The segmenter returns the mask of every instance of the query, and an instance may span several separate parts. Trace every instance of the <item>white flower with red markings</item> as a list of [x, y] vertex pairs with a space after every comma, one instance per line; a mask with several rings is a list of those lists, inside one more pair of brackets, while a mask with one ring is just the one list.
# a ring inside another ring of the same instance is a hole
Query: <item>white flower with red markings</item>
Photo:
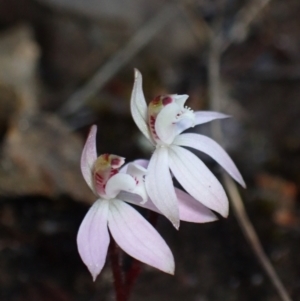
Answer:
[[[163, 239], [147, 220], [133, 208], [122, 200], [122, 194], [127, 193], [128, 202], [137, 203], [142, 202], [146, 197], [141, 167], [132, 164], [128, 164], [126, 172], [119, 172], [119, 168], [124, 164], [124, 158], [115, 155], [107, 154], [103, 154], [97, 158], [96, 143], [96, 137], [97, 127], [93, 126], [90, 132], [83, 150], [81, 161], [81, 168], [83, 176], [89, 186], [99, 198], [91, 207], [85, 217], [80, 226], [77, 238], [77, 243], [80, 256], [88, 268], [94, 280], [101, 271], [104, 265], [110, 240], [109, 232], [119, 246], [127, 253], [138, 260], [170, 274], [174, 274], [174, 261], [172, 253]], [[188, 210], [184, 210], [184, 214], [188, 215]]]
[[178, 207], [178, 195], [176, 190], [173, 185], [172, 177], [170, 171], [187, 192], [197, 201], [225, 217], [228, 215], [228, 200], [225, 192], [222, 186], [216, 178], [198, 157], [191, 152], [181, 146], [193, 148], [209, 155], [215, 160], [240, 184], [245, 187], [244, 180], [232, 160], [219, 144], [207, 137], [199, 134], [187, 133], [181, 133], [189, 128], [217, 119], [227, 118], [229, 116], [216, 112], [204, 111], [194, 112], [189, 108], [184, 105], [189, 95], [165, 95], [154, 98], [147, 107], [142, 87], [142, 76], [138, 70], [135, 71], [135, 80], [131, 98], [131, 111], [134, 121], [142, 132], [154, 146], [155, 150], [150, 160], [145, 179], [146, 191], [156, 208], [170, 220], [177, 229], [179, 227], [180, 215], [180, 206], [183, 207], [182, 202]]

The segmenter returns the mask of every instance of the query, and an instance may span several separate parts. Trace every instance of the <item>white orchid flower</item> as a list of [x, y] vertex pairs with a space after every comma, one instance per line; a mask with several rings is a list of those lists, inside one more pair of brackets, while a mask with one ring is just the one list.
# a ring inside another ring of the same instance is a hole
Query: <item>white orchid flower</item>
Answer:
[[[143, 189], [137, 182], [135, 178], [140, 178], [140, 171], [132, 167], [128, 168], [131, 174], [124, 172], [119, 172], [119, 168], [124, 164], [124, 158], [114, 155], [106, 154], [102, 155], [97, 158], [96, 143], [96, 137], [97, 127], [93, 126], [90, 132], [83, 150], [81, 161], [81, 168], [83, 176], [88, 185], [99, 198], [91, 207], [85, 217], [80, 226], [77, 238], [77, 243], [80, 256], [88, 268], [94, 280], [101, 271], [104, 265], [110, 240], [109, 232], [120, 247], [127, 253], [138, 260], [170, 274], [174, 274], [174, 261], [172, 253], [164, 240], [147, 220], [133, 208], [122, 200], [121, 193], [133, 193], [127, 199], [133, 203], [142, 200], [145, 196]], [[140, 196], [135, 193], [141, 193]]]
[[159, 96], [152, 100], [147, 107], [142, 87], [142, 74], [137, 70], [135, 70], [135, 80], [131, 98], [131, 111], [134, 121], [142, 132], [154, 146], [155, 150], [150, 160], [145, 179], [146, 190], [155, 207], [171, 221], [176, 228], [179, 228], [180, 212], [178, 205], [178, 196], [174, 187], [170, 170], [174, 176], [187, 192], [197, 201], [225, 217], [228, 215], [228, 200], [225, 192], [221, 184], [200, 159], [182, 146], [193, 148], [209, 155], [215, 160], [240, 184], [245, 187], [244, 181], [236, 166], [228, 155], [219, 144], [207, 137], [199, 134], [187, 133], [181, 133], [191, 127], [217, 119], [226, 118], [230, 116], [216, 112], [204, 111], [194, 112], [190, 109], [184, 106], [189, 95], [169, 95]]

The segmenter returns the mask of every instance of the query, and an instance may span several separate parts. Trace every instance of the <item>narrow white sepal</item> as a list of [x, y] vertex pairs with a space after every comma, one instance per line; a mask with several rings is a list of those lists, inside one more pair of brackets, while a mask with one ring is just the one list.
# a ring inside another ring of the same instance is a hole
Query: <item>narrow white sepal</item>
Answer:
[[161, 213], [167, 217], [173, 224], [178, 230], [179, 226], [179, 212], [178, 208], [177, 199], [174, 188], [169, 168], [168, 151], [166, 147], [161, 147], [156, 149], [151, 158], [147, 170], [148, 172], [145, 179], [146, 189], [148, 194], [150, 198]]
[[228, 200], [225, 192], [221, 184], [211, 172], [199, 158], [189, 151], [181, 147], [173, 145], [173, 146], [169, 148], [169, 162], [170, 168], [175, 177], [187, 192], [197, 200], [209, 208], [219, 213], [224, 217], [228, 217]]
[[98, 200], [93, 205], [89, 210], [83, 220], [80, 226], [77, 237], [77, 241], [78, 249], [80, 256], [92, 275], [94, 281], [103, 268], [106, 258], [108, 248], [110, 240], [107, 226], [108, 212], [108, 201]]
[[199, 125], [202, 124], [218, 119], [230, 118], [232, 116], [221, 113], [212, 111], [196, 111], [195, 113], [194, 111], [195, 117], [195, 125]]
[[156, 268], [160, 270], [173, 275], [175, 267], [173, 255], [166, 243], [150, 223], [133, 208], [129, 205], [119, 200], [114, 200], [110, 202], [110, 211], [108, 221], [109, 230], [116, 242], [126, 253], [140, 261]]
[[174, 145], [184, 146], [193, 148], [205, 153], [211, 157], [223, 167], [227, 171], [229, 175], [245, 188], [246, 186], [244, 181], [241, 175], [236, 166], [232, 160], [223, 148], [216, 142], [208, 137], [199, 134], [188, 133], [182, 134], [176, 137], [173, 142]]
[[97, 126], [95, 125], [94, 124], [91, 128], [85, 144], [82, 152], [81, 159], [81, 168], [82, 174], [85, 180], [88, 185], [94, 192], [95, 194], [95, 190], [93, 186], [93, 181], [92, 170], [95, 160], [96, 162], [97, 157], [96, 142]]
[[142, 76], [140, 72], [136, 69], [135, 70], [135, 79], [133, 89], [132, 91], [130, 104], [132, 116], [136, 124], [140, 130], [152, 144], [154, 144], [148, 128], [147, 121], [147, 106], [144, 95], [142, 87]]

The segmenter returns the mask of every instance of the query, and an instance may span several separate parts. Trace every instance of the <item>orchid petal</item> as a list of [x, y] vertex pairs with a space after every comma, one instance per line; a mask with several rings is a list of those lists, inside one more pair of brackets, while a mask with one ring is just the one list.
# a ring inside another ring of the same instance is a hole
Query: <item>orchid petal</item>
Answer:
[[[209, 209], [188, 194], [177, 188], [175, 188], [175, 192], [178, 200], [178, 204], [180, 220], [189, 222], [198, 223], [203, 223], [212, 222], [218, 219], [216, 215]], [[126, 192], [123, 192], [118, 195], [118, 198], [130, 203], [150, 210], [161, 214], [161, 213], [154, 204], [149, 197], [146, 203], [141, 203], [141, 199], [138, 195]]]
[[97, 200], [89, 210], [81, 224], [78, 232], [77, 239], [78, 250], [81, 257], [83, 261], [89, 270], [92, 275], [94, 282], [98, 275], [101, 271], [104, 265], [107, 253], [108, 246], [110, 240], [107, 226], [108, 210], [108, 201]]
[[174, 226], [178, 229], [179, 225], [179, 214], [177, 202], [177, 198], [175, 192], [168, 164], [168, 151], [166, 147], [161, 147], [156, 149], [151, 158], [148, 168], [148, 173], [145, 179], [146, 189], [148, 194], [150, 198], [163, 215], [164, 215], [172, 222]]
[[90, 188], [94, 191], [93, 185], [93, 181], [92, 170], [94, 163], [97, 159], [96, 140], [97, 126], [93, 125], [91, 128], [85, 144], [82, 152], [81, 159], [81, 168], [82, 174], [86, 182]]
[[228, 200], [225, 192], [221, 184], [199, 158], [189, 151], [181, 147], [173, 145], [169, 150], [169, 160], [170, 168], [175, 177], [187, 192], [197, 200], [209, 208], [221, 214], [222, 216], [227, 217], [228, 213]]
[[175, 191], [178, 199], [178, 204], [179, 210], [180, 220], [189, 222], [200, 223], [205, 223], [215, 221], [218, 219], [216, 215], [214, 213], [201, 203], [191, 196], [183, 191], [175, 187]]
[[199, 125], [202, 124], [218, 119], [230, 118], [232, 116], [221, 113], [212, 111], [196, 111], [195, 113], [194, 111], [195, 119], [195, 125]]
[[211, 157], [216, 161], [239, 183], [245, 188], [246, 186], [244, 181], [241, 175], [236, 166], [232, 160], [222, 147], [216, 142], [208, 137], [198, 134], [186, 133], [188, 134], [182, 134], [176, 137], [173, 143], [174, 144], [193, 148], [205, 153]]
[[140, 130], [146, 137], [149, 141], [153, 143], [153, 141], [150, 134], [147, 123], [147, 106], [144, 95], [142, 87], [142, 76], [140, 72], [136, 69], [135, 70], [135, 79], [133, 88], [131, 96], [131, 113], [134, 120], [136, 124]]
[[142, 217], [138, 212], [129, 205], [119, 200], [116, 199], [110, 202], [110, 212], [108, 222], [109, 229], [116, 242], [126, 253], [140, 261], [156, 268], [170, 274], [174, 274], [174, 258], [169, 248], [166, 243], [158, 233], [147, 220]]
[[127, 174], [121, 173], [119, 173], [113, 176], [107, 181], [105, 189], [106, 197], [109, 198], [114, 198], [121, 190], [124, 191], [129, 191], [129, 192], [134, 190], [136, 185], [136, 181], [133, 178], [133, 177]]
[[192, 123], [190, 119], [183, 119], [178, 122], [177, 126], [177, 130], [176, 134], [178, 135], [189, 128], [192, 127], [212, 121], [216, 119], [220, 119], [229, 118], [230, 116], [222, 113], [210, 111], [197, 111], [193, 113], [194, 117], [194, 119]]

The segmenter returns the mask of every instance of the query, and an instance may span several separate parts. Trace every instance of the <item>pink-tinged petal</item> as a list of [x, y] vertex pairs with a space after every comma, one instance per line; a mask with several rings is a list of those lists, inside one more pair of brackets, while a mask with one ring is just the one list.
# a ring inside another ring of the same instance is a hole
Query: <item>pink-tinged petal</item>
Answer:
[[112, 198], [116, 197], [119, 192], [122, 191], [129, 191], [129, 192], [134, 190], [136, 185], [136, 182], [133, 177], [127, 174], [121, 173], [119, 173], [113, 176], [107, 181], [105, 189], [106, 197], [108, 198]]
[[[212, 222], [218, 219], [216, 215], [210, 210], [198, 201], [186, 193], [179, 189], [175, 187], [175, 192], [178, 199], [178, 204], [180, 220], [189, 222], [198, 223], [203, 223]], [[138, 195], [126, 192], [122, 193], [118, 195], [118, 198], [123, 200], [127, 202], [150, 210], [161, 214], [161, 213], [154, 204], [149, 197], [146, 203], [141, 203], [141, 199]]]
[[211, 111], [197, 111], [193, 114], [195, 114], [195, 125], [199, 125], [202, 124], [218, 119], [222, 119], [232, 117], [230, 116], [222, 113]]
[[219, 213], [224, 217], [228, 217], [228, 200], [225, 192], [221, 184], [199, 158], [189, 151], [181, 147], [173, 145], [169, 150], [169, 162], [170, 168], [175, 177], [187, 192], [193, 197], [207, 207]]
[[136, 210], [129, 205], [119, 200], [114, 200], [110, 202], [110, 210], [108, 222], [110, 232], [118, 245], [127, 253], [131, 256], [142, 262], [154, 267], [169, 274], [174, 274], [174, 269], [175, 267], [173, 255], [166, 243], [163, 239], [148, 221], [141, 216]]
[[131, 104], [130, 102], [132, 116], [136, 124], [140, 130], [146, 137], [148, 140], [154, 144], [149, 131], [147, 123], [147, 106], [144, 95], [142, 87], [142, 76], [140, 72], [136, 69], [135, 70], [135, 79], [133, 88], [131, 96]]
[[91, 128], [81, 155], [81, 168], [82, 174], [86, 182], [90, 188], [94, 191], [93, 185], [93, 181], [92, 170], [94, 163], [97, 159], [96, 140], [97, 126], [94, 124]]
[[182, 134], [176, 137], [173, 143], [175, 145], [190, 147], [198, 150], [205, 153], [211, 157], [216, 161], [239, 183], [245, 188], [246, 186], [244, 181], [241, 175], [236, 166], [232, 160], [222, 147], [216, 142], [208, 137], [198, 134], [186, 133], [188, 134]]
[[189, 222], [200, 223], [205, 223], [214, 221], [218, 220], [217, 216], [210, 210], [201, 203], [194, 198], [188, 194], [179, 189], [175, 188], [176, 194], [178, 199], [178, 203], [180, 218], [180, 220]]
[[108, 218], [108, 201], [97, 200], [89, 210], [81, 224], [78, 232], [77, 239], [78, 250], [81, 257], [83, 261], [89, 270], [92, 275], [94, 281], [103, 268], [105, 261], [110, 240], [107, 226]]
[[168, 151], [166, 147], [161, 147], [156, 149], [151, 158], [148, 168], [148, 172], [145, 179], [146, 189], [148, 194], [150, 198], [161, 213], [167, 217], [178, 230], [179, 226], [179, 212], [178, 208], [177, 199], [174, 188], [171, 176], [169, 169]]

